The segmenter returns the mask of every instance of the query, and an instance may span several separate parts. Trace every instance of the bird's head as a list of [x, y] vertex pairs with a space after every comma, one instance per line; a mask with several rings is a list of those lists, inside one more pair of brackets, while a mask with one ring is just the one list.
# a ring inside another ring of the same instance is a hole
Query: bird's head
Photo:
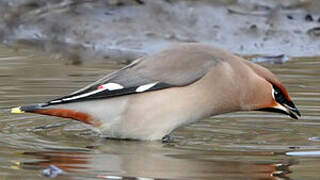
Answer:
[[272, 89], [271, 93], [272, 99], [271, 101], [272, 103], [268, 105], [265, 105], [265, 107], [262, 107], [256, 110], [262, 111], [273, 112], [275, 112], [282, 113], [290, 116], [291, 118], [298, 119], [297, 115], [298, 116], [300, 117], [301, 115], [299, 111], [296, 107], [288, 93], [288, 91], [281, 85], [272, 85]]
[[252, 68], [259, 78], [260, 80], [255, 84], [253, 93], [252, 97], [255, 96], [254, 105], [250, 107], [250, 110], [273, 112], [285, 114], [290, 116], [291, 118], [298, 119], [301, 115], [299, 111], [293, 102], [287, 90], [281, 82], [277, 78], [275, 75], [265, 68], [256, 64], [248, 63], [248, 65]]

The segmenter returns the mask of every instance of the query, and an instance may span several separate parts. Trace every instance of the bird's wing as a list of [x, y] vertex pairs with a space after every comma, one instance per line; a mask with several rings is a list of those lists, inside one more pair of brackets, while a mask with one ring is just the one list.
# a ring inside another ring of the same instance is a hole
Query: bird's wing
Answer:
[[168, 88], [185, 86], [194, 82], [200, 79], [208, 72], [209, 68], [217, 64], [217, 60], [208, 55], [208, 59], [199, 58], [199, 55], [194, 55], [189, 51], [190, 55], [185, 56], [185, 52], [176, 51], [172, 52], [168, 51], [152, 56], [140, 58], [129, 65], [115, 72], [110, 74], [103, 78], [69, 95], [49, 101], [47, 105], [82, 101], [89, 100], [107, 98], [132, 94]]

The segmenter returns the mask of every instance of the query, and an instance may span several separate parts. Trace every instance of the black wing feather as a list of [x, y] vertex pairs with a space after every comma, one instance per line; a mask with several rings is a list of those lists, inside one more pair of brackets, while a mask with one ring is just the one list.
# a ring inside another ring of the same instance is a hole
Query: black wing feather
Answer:
[[[153, 83], [158, 83], [143, 92], [163, 89], [173, 87], [179, 87], [188, 85], [193, 83], [205, 76], [210, 69], [225, 60], [220, 56], [221, 52], [214, 48], [208, 46], [190, 45], [185, 45], [170, 49], [151, 56], [142, 57], [129, 65], [73, 93], [67, 96], [47, 102], [50, 104], [58, 104], [108, 98], [132, 94], [139, 93], [136, 88]], [[108, 84], [109, 83], [115, 83], [122, 86], [122, 89], [112, 90], [111, 91], [107, 89], [99, 91], [99, 86]]]
[[[71, 98], [88, 92], [92, 91], [92, 89], [88, 89], [88, 90], [77, 93], [52, 100], [48, 102], [48, 105], [70, 103], [74, 102], [78, 102], [92, 100], [102, 99], [126, 95], [140, 93], [135, 91], [139, 86], [137, 87], [128, 87], [123, 89], [113, 90], [111, 91], [106, 89], [106, 90], [90, 95], [83, 97], [75, 99], [69, 100], [62, 100], [64, 99]], [[175, 86], [165, 83], [159, 82], [154, 86], [147, 90], [147, 91], [151, 91], [164, 89], [166, 88], [173, 87]]]

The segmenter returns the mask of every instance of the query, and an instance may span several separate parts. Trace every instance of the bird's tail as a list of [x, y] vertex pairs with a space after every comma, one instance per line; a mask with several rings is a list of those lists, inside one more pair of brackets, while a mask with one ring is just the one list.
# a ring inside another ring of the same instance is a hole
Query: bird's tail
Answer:
[[33, 105], [21, 106], [14, 108], [11, 109], [11, 113], [15, 113], [13, 114], [19, 113], [23, 113], [28, 112], [32, 113], [36, 111], [41, 110], [46, 106], [48, 105], [46, 104], [31, 104]]
[[26, 113], [24, 112], [33, 113], [47, 115], [60, 117], [67, 118], [71, 118], [80, 121], [84, 123], [93, 125], [94, 126], [100, 126], [100, 122], [95, 120], [92, 116], [86, 113], [82, 112], [72, 109], [56, 106], [51, 106], [47, 104], [31, 104], [33, 105], [22, 106], [14, 108], [11, 109], [11, 113]]

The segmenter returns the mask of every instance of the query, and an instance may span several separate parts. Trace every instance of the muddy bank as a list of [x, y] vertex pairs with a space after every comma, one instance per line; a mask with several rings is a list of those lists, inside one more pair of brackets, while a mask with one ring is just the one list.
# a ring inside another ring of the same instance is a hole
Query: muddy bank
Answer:
[[216, 2], [208, 1], [174, 0], [112, 0], [87, 0], [83, 1], [63, 0], [58, 1], [30, 0], [17, 1], [1, 0], [0, 5], [0, 38], [3, 43], [11, 45], [22, 44], [29, 44], [47, 51], [60, 54], [76, 61], [97, 59], [95, 60], [114, 59], [124, 61], [130, 61], [142, 55], [152, 53], [166, 48], [176, 43], [197, 42], [214, 45], [242, 55], [264, 54], [264, 55], [313, 56], [320, 55], [320, 18], [319, 3], [315, 1], [308, 1], [290, 0], [284, 1], [236, 0], [220, 0]]

